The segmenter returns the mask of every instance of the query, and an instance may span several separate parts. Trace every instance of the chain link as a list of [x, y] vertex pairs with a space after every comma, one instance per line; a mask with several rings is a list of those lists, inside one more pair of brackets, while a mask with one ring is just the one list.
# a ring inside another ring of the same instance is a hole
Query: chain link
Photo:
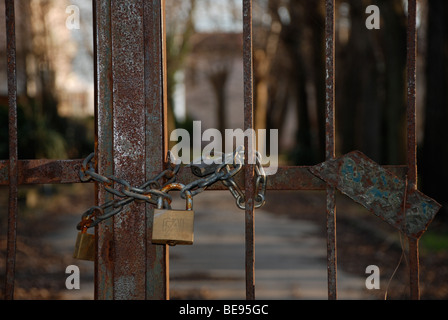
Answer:
[[[118, 197], [118, 198], [108, 201], [100, 206], [93, 206], [83, 213], [81, 222], [77, 226], [78, 231], [85, 227], [93, 227], [97, 225], [102, 221], [107, 219], [117, 214], [123, 210], [124, 206], [136, 200], [143, 201], [156, 205], [159, 197], [163, 197], [170, 204], [173, 198], [167, 193], [160, 190], [165, 186], [176, 181], [176, 175], [180, 167], [180, 164], [173, 166], [170, 161], [170, 153], [168, 156], [168, 169], [164, 170], [154, 177], [139, 187], [133, 187], [125, 180], [112, 175], [106, 176], [101, 175], [95, 172], [94, 164], [91, 162], [96, 154], [92, 153], [84, 160], [79, 173], [81, 181], [88, 181], [92, 179], [97, 182], [102, 184], [106, 191]], [[121, 189], [113, 188], [114, 184], [120, 186], [121, 184]], [[159, 180], [165, 180], [164, 184]]]
[[[202, 178], [194, 181], [186, 185], [181, 191], [181, 197], [185, 198], [184, 194], [187, 190], [191, 192], [192, 196], [194, 196], [203, 191], [209, 186], [219, 181], [226, 181], [231, 179], [242, 169], [243, 163], [241, 157], [240, 146], [235, 152], [228, 154], [215, 154], [216, 159], [201, 159], [201, 161], [208, 162], [210, 166], [217, 166], [212, 174], [209, 174]], [[197, 161], [193, 161], [188, 165], [193, 168]], [[218, 160], [219, 156], [222, 159]], [[193, 174], [196, 171], [192, 170]]]
[[[169, 151], [167, 168], [154, 177], [143, 184], [139, 187], [133, 187], [125, 180], [112, 175], [106, 176], [101, 175], [95, 172], [94, 164], [92, 161], [95, 155], [93, 152], [84, 160], [79, 173], [81, 181], [88, 181], [92, 179], [97, 182], [102, 184], [105, 190], [118, 197], [99, 206], [93, 206], [83, 213], [81, 222], [77, 225], [77, 229], [80, 230], [96, 226], [102, 221], [107, 219], [117, 214], [123, 210], [124, 206], [135, 200], [147, 202], [156, 206], [160, 198], [169, 206], [173, 198], [166, 192], [162, 191], [164, 187], [176, 181], [178, 172], [181, 164], [173, 165], [177, 161]], [[245, 196], [241, 189], [234, 180], [234, 176], [240, 171], [243, 166], [244, 160], [244, 147], [241, 146], [232, 153], [226, 154], [223, 153], [215, 154], [215, 159], [201, 159], [202, 165], [207, 167], [207, 172], [204, 177], [191, 182], [181, 189], [181, 197], [185, 199], [185, 192], [189, 193], [194, 196], [204, 191], [208, 186], [212, 185], [218, 181], [222, 181], [229, 190], [236, 201], [238, 208], [245, 210]], [[255, 171], [256, 175], [255, 186], [255, 208], [259, 208], [264, 205], [265, 201], [266, 185], [267, 180], [266, 175], [261, 163], [261, 156], [256, 150], [255, 154], [256, 162]], [[194, 161], [187, 166], [192, 168], [192, 172], [196, 174], [194, 168], [195, 164], [199, 161]], [[210, 169], [214, 167], [214, 171]]]

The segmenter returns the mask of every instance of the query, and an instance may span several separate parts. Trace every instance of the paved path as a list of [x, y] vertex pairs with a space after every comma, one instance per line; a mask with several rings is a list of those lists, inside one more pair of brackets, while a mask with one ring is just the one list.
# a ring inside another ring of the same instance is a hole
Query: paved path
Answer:
[[[215, 299], [245, 299], [244, 212], [237, 208], [230, 193], [221, 191], [208, 191], [207, 194], [199, 194], [194, 199], [195, 221], [195, 245], [170, 247], [170, 289], [172, 298]], [[256, 211], [255, 226], [256, 235], [255, 250], [256, 299], [327, 299], [326, 248], [325, 235], [319, 234], [320, 227], [309, 221], [294, 220], [259, 209]], [[71, 259], [67, 259], [81, 268], [81, 290], [68, 290], [63, 293], [65, 299], [93, 299], [93, 263]], [[365, 278], [355, 277], [338, 269], [338, 299], [363, 299]], [[71, 256], [77, 231], [72, 226], [77, 223], [77, 217], [67, 216], [67, 229], [61, 229], [59, 234], [51, 235], [58, 238], [56, 249], [65, 255]], [[174, 203], [172, 208], [181, 208], [184, 204]]]
[[[195, 213], [195, 242], [193, 246], [177, 246], [170, 249], [171, 294], [175, 296], [193, 295], [205, 296], [209, 299], [245, 299], [244, 212], [236, 207], [230, 194], [217, 191], [212, 197], [210, 191], [207, 197], [200, 194], [195, 199], [194, 205]], [[309, 221], [293, 220], [286, 217], [279, 217], [258, 208], [255, 219], [255, 285], [257, 299], [327, 299], [326, 239], [324, 235], [319, 235], [320, 227]], [[338, 270], [338, 299], [361, 299], [366, 279], [355, 277]]]

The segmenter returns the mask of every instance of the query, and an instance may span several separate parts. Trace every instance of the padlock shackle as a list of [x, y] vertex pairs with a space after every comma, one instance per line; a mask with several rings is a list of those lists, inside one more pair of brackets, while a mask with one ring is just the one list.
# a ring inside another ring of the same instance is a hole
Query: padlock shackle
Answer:
[[[82, 220], [78, 223], [77, 228], [78, 230], [85, 231], [89, 228], [95, 225], [95, 222], [92, 218], [100, 216], [104, 214], [104, 209], [99, 206], [93, 206], [84, 213], [82, 217]], [[99, 213], [98, 215], [94, 215], [95, 211], [98, 211]]]
[[[166, 193], [172, 190], [182, 190], [186, 186], [180, 183], [170, 183], [162, 188], [160, 191]], [[187, 202], [186, 203], [186, 210], [192, 210], [193, 206], [193, 201], [191, 192], [189, 190], [185, 190], [185, 194]], [[158, 200], [158, 208], [162, 209], [163, 205], [163, 197], [159, 197]]]

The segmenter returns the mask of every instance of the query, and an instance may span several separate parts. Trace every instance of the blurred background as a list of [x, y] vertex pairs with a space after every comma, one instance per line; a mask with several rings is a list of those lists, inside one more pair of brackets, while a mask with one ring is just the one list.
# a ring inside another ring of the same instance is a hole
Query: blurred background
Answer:
[[[93, 26], [91, 0], [16, 0], [16, 14], [19, 150], [19, 159], [76, 159], [85, 157], [94, 149]], [[380, 164], [406, 164], [406, 0], [336, 0], [336, 148], [339, 155], [358, 149]], [[254, 51], [254, 99], [256, 128], [278, 129], [281, 165], [311, 165], [324, 161], [325, 119], [324, 1], [302, 0], [253, 0]], [[192, 129], [192, 121], [202, 120], [202, 130], [209, 128], [243, 128], [242, 4], [240, 0], [166, 0], [167, 38], [167, 87], [169, 132], [176, 128]], [[417, 126], [419, 189], [443, 205], [421, 242], [421, 266], [422, 299], [448, 299], [448, 273], [446, 263], [448, 256], [448, 168], [445, 164], [448, 154], [448, 80], [448, 2], [441, 0], [419, 0], [418, 8]], [[16, 297], [20, 299], [64, 299], [65, 266], [73, 263], [70, 251], [65, 257], [56, 248], [67, 240], [69, 249], [74, 244], [76, 233], [68, 239], [63, 224], [73, 228], [80, 214], [94, 203], [93, 185], [55, 185], [21, 186], [18, 193], [20, 202]], [[406, 262], [401, 263], [402, 272], [393, 273], [402, 254], [402, 245], [396, 232], [342, 196], [338, 194], [338, 246], [340, 268], [362, 278], [369, 261], [356, 268], [357, 261], [375, 256], [386, 271], [383, 291], [369, 294], [368, 298], [382, 298], [387, 280], [393, 278], [398, 289], [389, 291], [389, 297], [407, 298]], [[272, 216], [281, 215], [300, 223], [305, 219], [319, 225], [315, 231], [325, 242], [325, 196], [318, 192], [268, 192], [268, 203], [264, 210]], [[0, 31], [0, 159], [8, 159], [8, 124], [6, 58], [6, 34]], [[0, 281], [4, 278], [4, 263], [6, 243], [7, 187], [2, 185], [0, 195], [1, 250]], [[364, 10], [371, 4], [380, 7], [380, 30], [368, 30], [364, 24], [368, 16]], [[79, 8], [79, 28], [67, 28], [66, 21], [74, 13], [66, 10], [71, 4]], [[210, 298], [206, 290], [189, 295], [188, 289], [177, 297]], [[0, 2], [0, 25], [5, 26], [4, 4]], [[93, 281], [89, 271], [84, 281]], [[92, 265], [87, 263], [84, 270], [92, 270]], [[292, 203], [298, 210], [289, 209]]]

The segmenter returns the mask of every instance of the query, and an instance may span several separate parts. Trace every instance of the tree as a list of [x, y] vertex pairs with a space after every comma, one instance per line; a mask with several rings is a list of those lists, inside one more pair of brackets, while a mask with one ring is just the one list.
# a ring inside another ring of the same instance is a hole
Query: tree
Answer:
[[296, 143], [291, 153], [292, 161], [298, 164], [314, 164], [324, 153], [324, 138], [325, 130], [324, 119], [325, 97], [323, 41], [323, 8], [321, 3], [316, 1], [294, 1], [270, 0], [265, 3], [265, 9], [270, 16], [271, 24], [261, 22], [257, 23], [255, 51], [255, 77], [256, 127], [279, 130], [280, 139], [284, 138], [283, 128], [289, 108], [292, 104], [296, 110], [298, 126], [295, 139]]
[[226, 118], [226, 87], [229, 74], [231, 71], [231, 60], [228, 60], [211, 67], [208, 73], [208, 78], [211, 85], [214, 93], [216, 97], [217, 108], [217, 112], [216, 116], [218, 127], [217, 129], [222, 133], [224, 133], [226, 128], [227, 128], [226, 123], [227, 123]]
[[195, 33], [194, 18], [194, 14], [196, 6], [196, 0], [182, 1], [170, 0], [166, 2], [167, 29], [166, 34], [167, 83], [168, 132], [181, 125], [175, 117], [174, 112], [174, 90], [176, 83], [176, 73], [183, 69], [187, 57], [191, 50], [190, 43], [191, 36]]
[[426, 66], [426, 106], [425, 119], [424, 138], [421, 155], [421, 183], [423, 191], [430, 196], [433, 197], [443, 205], [441, 211], [443, 220], [447, 221], [447, 204], [448, 186], [446, 182], [448, 179], [448, 168], [446, 165], [446, 159], [448, 159], [448, 131], [445, 129], [448, 122], [448, 94], [447, 90], [448, 82], [448, 21], [446, 17], [448, 16], [448, 3], [443, 0], [429, 0], [428, 4]]

